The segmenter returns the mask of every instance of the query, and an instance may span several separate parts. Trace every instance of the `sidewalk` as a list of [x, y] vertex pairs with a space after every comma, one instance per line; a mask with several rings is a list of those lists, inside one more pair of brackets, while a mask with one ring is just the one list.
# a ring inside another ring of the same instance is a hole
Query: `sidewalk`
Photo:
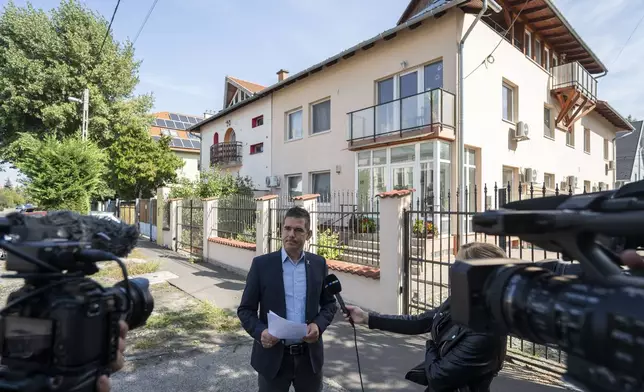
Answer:
[[[424, 337], [403, 336], [357, 327], [358, 347], [365, 391], [422, 391], [421, 387], [403, 379], [406, 371], [418, 364], [424, 357]], [[157, 246], [146, 240], [139, 240], [139, 250], [162, 261], [162, 269], [176, 274], [179, 278], [170, 280], [171, 284], [201, 300], [210, 301], [218, 307], [235, 310], [240, 300], [245, 283], [245, 279], [224, 269], [208, 264], [195, 264], [174, 252]], [[335, 322], [324, 332], [325, 352], [325, 376], [350, 391], [361, 391], [355, 354], [353, 331], [349, 324], [336, 317]], [[546, 392], [565, 391], [563, 389], [523, 379], [523, 372], [505, 371], [493, 382], [491, 390], [501, 392]]]

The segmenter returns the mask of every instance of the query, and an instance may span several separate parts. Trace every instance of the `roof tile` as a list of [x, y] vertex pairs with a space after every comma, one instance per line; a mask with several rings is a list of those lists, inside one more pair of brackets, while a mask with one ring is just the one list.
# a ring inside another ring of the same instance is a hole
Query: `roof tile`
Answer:
[[380, 279], [380, 269], [370, 266], [357, 264], [334, 260], [326, 259], [329, 269], [341, 272], [348, 273], [372, 279]]
[[212, 237], [208, 238], [209, 243], [210, 242], [233, 247], [243, 249], [254, 251], [256, 250], [256, 244], [244, 242], [236, 240], [218, 237]]

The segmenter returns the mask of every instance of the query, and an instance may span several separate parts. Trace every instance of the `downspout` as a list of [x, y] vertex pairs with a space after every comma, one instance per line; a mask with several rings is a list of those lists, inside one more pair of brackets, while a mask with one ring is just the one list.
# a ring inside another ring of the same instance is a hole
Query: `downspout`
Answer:
[[[459, 79], [458, 94], [458, 101], [459, 121], [457, 131], [458, 165], [458, 181], [460, 192], [458, 211], [465, 212], [467, 203], [464, 193], [466, 188], [465, 179], [465, 171], [464, 158], [465, 154], [464, 139], [464, 72], [463, 55], [465, 42], [475, 26], [486, 12], [488, 7], [488, 0], [483, 0], [482, 10], [477, 15], [475, 19], [463, 36], [458, 45], [458, 75]], [[465, 240], [464, 235], [465, 217], [463, 214], [458, 214], [458, 243], [459, 249]]]

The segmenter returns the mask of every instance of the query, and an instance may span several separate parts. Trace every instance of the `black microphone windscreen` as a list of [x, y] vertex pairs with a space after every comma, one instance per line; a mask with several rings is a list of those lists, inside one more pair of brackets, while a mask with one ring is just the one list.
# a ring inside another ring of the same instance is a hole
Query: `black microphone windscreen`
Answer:
[[22, 232], [25, 240], [35, 241], [58, 238], [63, 238], [68, 240], [91, 243], [91, 248], [110, 252], [119, 257], [127, 256], [135, 247], [139, 237], [139, 229], [134, 225], [130, 225], [99, 217], [83, 215], [69, 211], [52, 211], [43, 216], [30, 216], [18, 213], [9, 214], [6, 218], [10, 221], [11, 226]]
[[338, 278], [333, 274], [329, 274], [325, 279], [324, 282], [324, 286], [328, 293], [332, 295], [335, 295], [341, 292], [342, 290], [341, 284]]

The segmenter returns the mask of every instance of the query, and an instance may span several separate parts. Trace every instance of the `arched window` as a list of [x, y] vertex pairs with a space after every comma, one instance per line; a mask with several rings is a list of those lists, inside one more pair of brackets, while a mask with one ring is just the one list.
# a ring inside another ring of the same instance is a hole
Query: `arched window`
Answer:
[[232, 128], [229, 128], [226, 132], [224, 141], [227, 143], [232, 143], [236, 141], [236, 137], [235, 132]]
[[219, 142], [219, 136], [217, 132], [216, 131], [213, 137], [213, 144], [218, 144]]

